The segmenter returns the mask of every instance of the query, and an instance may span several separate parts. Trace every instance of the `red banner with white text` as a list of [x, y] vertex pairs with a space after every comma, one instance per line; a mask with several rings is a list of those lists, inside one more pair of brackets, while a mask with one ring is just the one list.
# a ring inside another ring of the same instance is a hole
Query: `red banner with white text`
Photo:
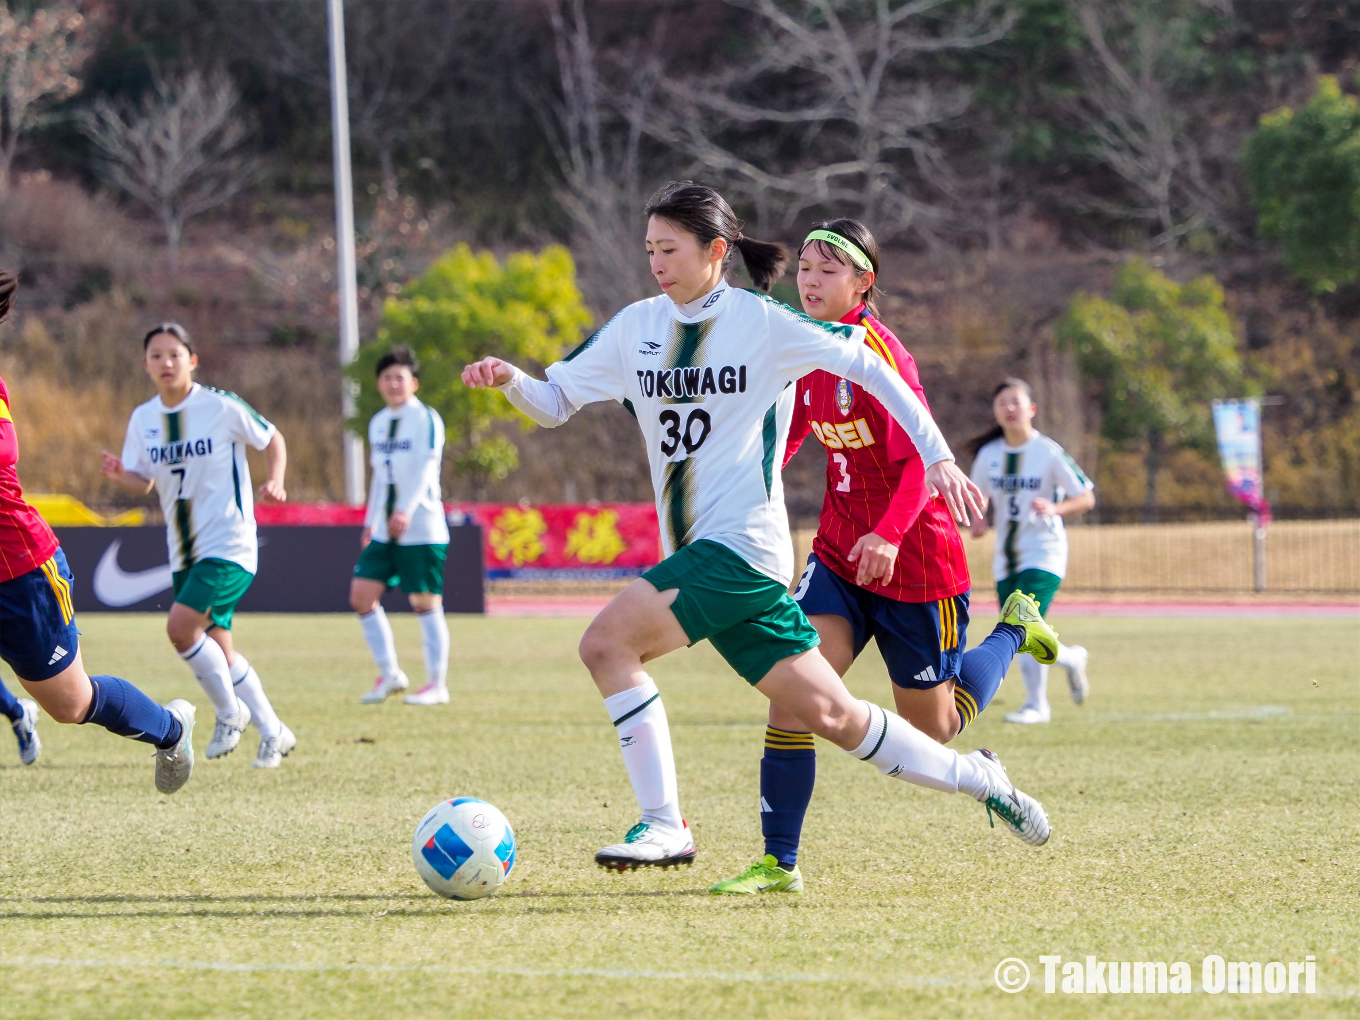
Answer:
[[[605, 580], [638, 575], [659, 561], [660, 543], [657, 513], [653, 504], [629, 503], [571, 504], [456, 503], [446, 505], [450, 524], [475, 523], [483, 528], [485, 568], [488, 578], [532, 580]], [[362, 525], [365, 508], [337, 504], [256, 505], [256, 520], [262, 525]]]

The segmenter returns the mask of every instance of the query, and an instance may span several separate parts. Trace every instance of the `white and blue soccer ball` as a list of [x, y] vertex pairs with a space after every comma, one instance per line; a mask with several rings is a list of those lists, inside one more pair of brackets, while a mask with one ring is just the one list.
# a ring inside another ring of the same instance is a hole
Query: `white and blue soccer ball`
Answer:
[[495, 893], [505, 880], [515, 863], [516, 839], [510, 824], [495, 806], [476, 798], [460, 797], [439, 803], [424, 816], [416, 828], [412, 846], [412, 853], [416, 870], [430, 889], [444, 897], [465, 900], [476, 899]]

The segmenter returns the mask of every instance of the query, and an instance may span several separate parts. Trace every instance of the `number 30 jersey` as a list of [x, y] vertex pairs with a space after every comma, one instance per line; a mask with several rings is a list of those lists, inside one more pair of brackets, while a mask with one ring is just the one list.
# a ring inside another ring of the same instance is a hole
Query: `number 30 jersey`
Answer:
[[1057, 442], [1037, 432], [1020, 447], [1010, 447], [1002, 437], [981, 446], [971, 468], [971, 478], [993, 504], [997, 537], [993, 569], [998, 582], [1027, 569], [1038, 569], [1063, 577], [1066, 571], [1068, 547], [1063, 519], [1059, 515], [1034, 513], [1033, 500], [1040, 497], [1054, 503], [1095, 488], [1087, 477]]
[[216, 558], [234, 562], [253, 574], [257, 569], [258, 548], [251, 479], [245, 453], [247, 445], [262, 451], [274, 437], [277, 429], [237, 395], [195, 383], [186, 399], [170, 409], [157, 397], [137, 407], [131, 415], [122, 455], [124, 469], [154, 481], [167, 525], [168, 552], [173, 571], [182, 570], [203, 559]]
[[866, 386], [901, 420], [929, 465], [952, 457], [928, 411], [895, 372], [864, 344], [865, 328], [813, 320], [762, 294], [722, 285], [681, 307], [663, 295], [629, 305], [563, 361], [548, 367], [547, 378], [560, 389], [573, 409], [601, 400], [620, 401], [634, 414], [644, 434], [666, 556], [695, 541], [706, 538], [727, 546], [760, 572], [787, 585], [793, 577], [794, 564], [779, 470], [793, 410], [794, 381], [818, 367]]

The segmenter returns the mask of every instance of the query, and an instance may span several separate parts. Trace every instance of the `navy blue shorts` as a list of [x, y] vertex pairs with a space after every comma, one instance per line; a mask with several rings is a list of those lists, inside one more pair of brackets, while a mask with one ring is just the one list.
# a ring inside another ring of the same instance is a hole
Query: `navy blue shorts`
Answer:
[[73, 577], [63, 552], [59, 547], [54, 556], [40, 567], [0, 584], [0, 656], [20, 678], [30, 681], [42, 681], [58, 674], [70, 665], [78, 651], [78, 638], [72, 602]]
[[957, 676], [966, 644], [970, 592], [927, 603], [905, 603], [859, 587], [828, 568], [814, 552], [810, 557], [793, 597], [807, 616], [834, 615], [846, 619], [852, 625], [855, 657], [874, 637], [894, 685], [911, 689], [929, 689]]

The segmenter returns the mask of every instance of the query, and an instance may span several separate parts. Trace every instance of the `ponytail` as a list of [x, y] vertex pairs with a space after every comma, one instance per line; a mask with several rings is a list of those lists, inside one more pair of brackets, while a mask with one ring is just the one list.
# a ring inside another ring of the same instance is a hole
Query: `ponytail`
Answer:
[[645, 216], [662, 218], [694, 236], [700, 245], [705, 247], [721, 236], [728, 244], [728, 252], [724, 260], [724, 270], [734, 251], [740, 251], [748, 273], [758, 290], [767, 292], [784, 271], [789, 261], [789, 251], [781, 244], [750, 238], [741, 233], [739, 221], [727, 201], [715, 190], [708, 186], [689, 181], [671, 181], [656, 191], [644, 207]]
[[[982, 447], [995, 440], [1004, 436], [1004, 430], [999, 423], [994, 425], [989, 429], [967, 441], [965, 447], [973, 457], [977, 456]], [[1019, 389], [1029, 397], [1030, 401], [1034, 402], [1033, 391], [1028, 382], [1018, 377], [1004, 377], [993, 389], [991, 396], [992, 402], [1005, 390], [1013, 388]]]
[[757, 289], [768, 293], [774, 283], [783, 273], [789, 262], [789, 252], [782, 244], [757, 240], [739, 234], [735, 240], [735, 247], [740, 251], [747, 271]]

